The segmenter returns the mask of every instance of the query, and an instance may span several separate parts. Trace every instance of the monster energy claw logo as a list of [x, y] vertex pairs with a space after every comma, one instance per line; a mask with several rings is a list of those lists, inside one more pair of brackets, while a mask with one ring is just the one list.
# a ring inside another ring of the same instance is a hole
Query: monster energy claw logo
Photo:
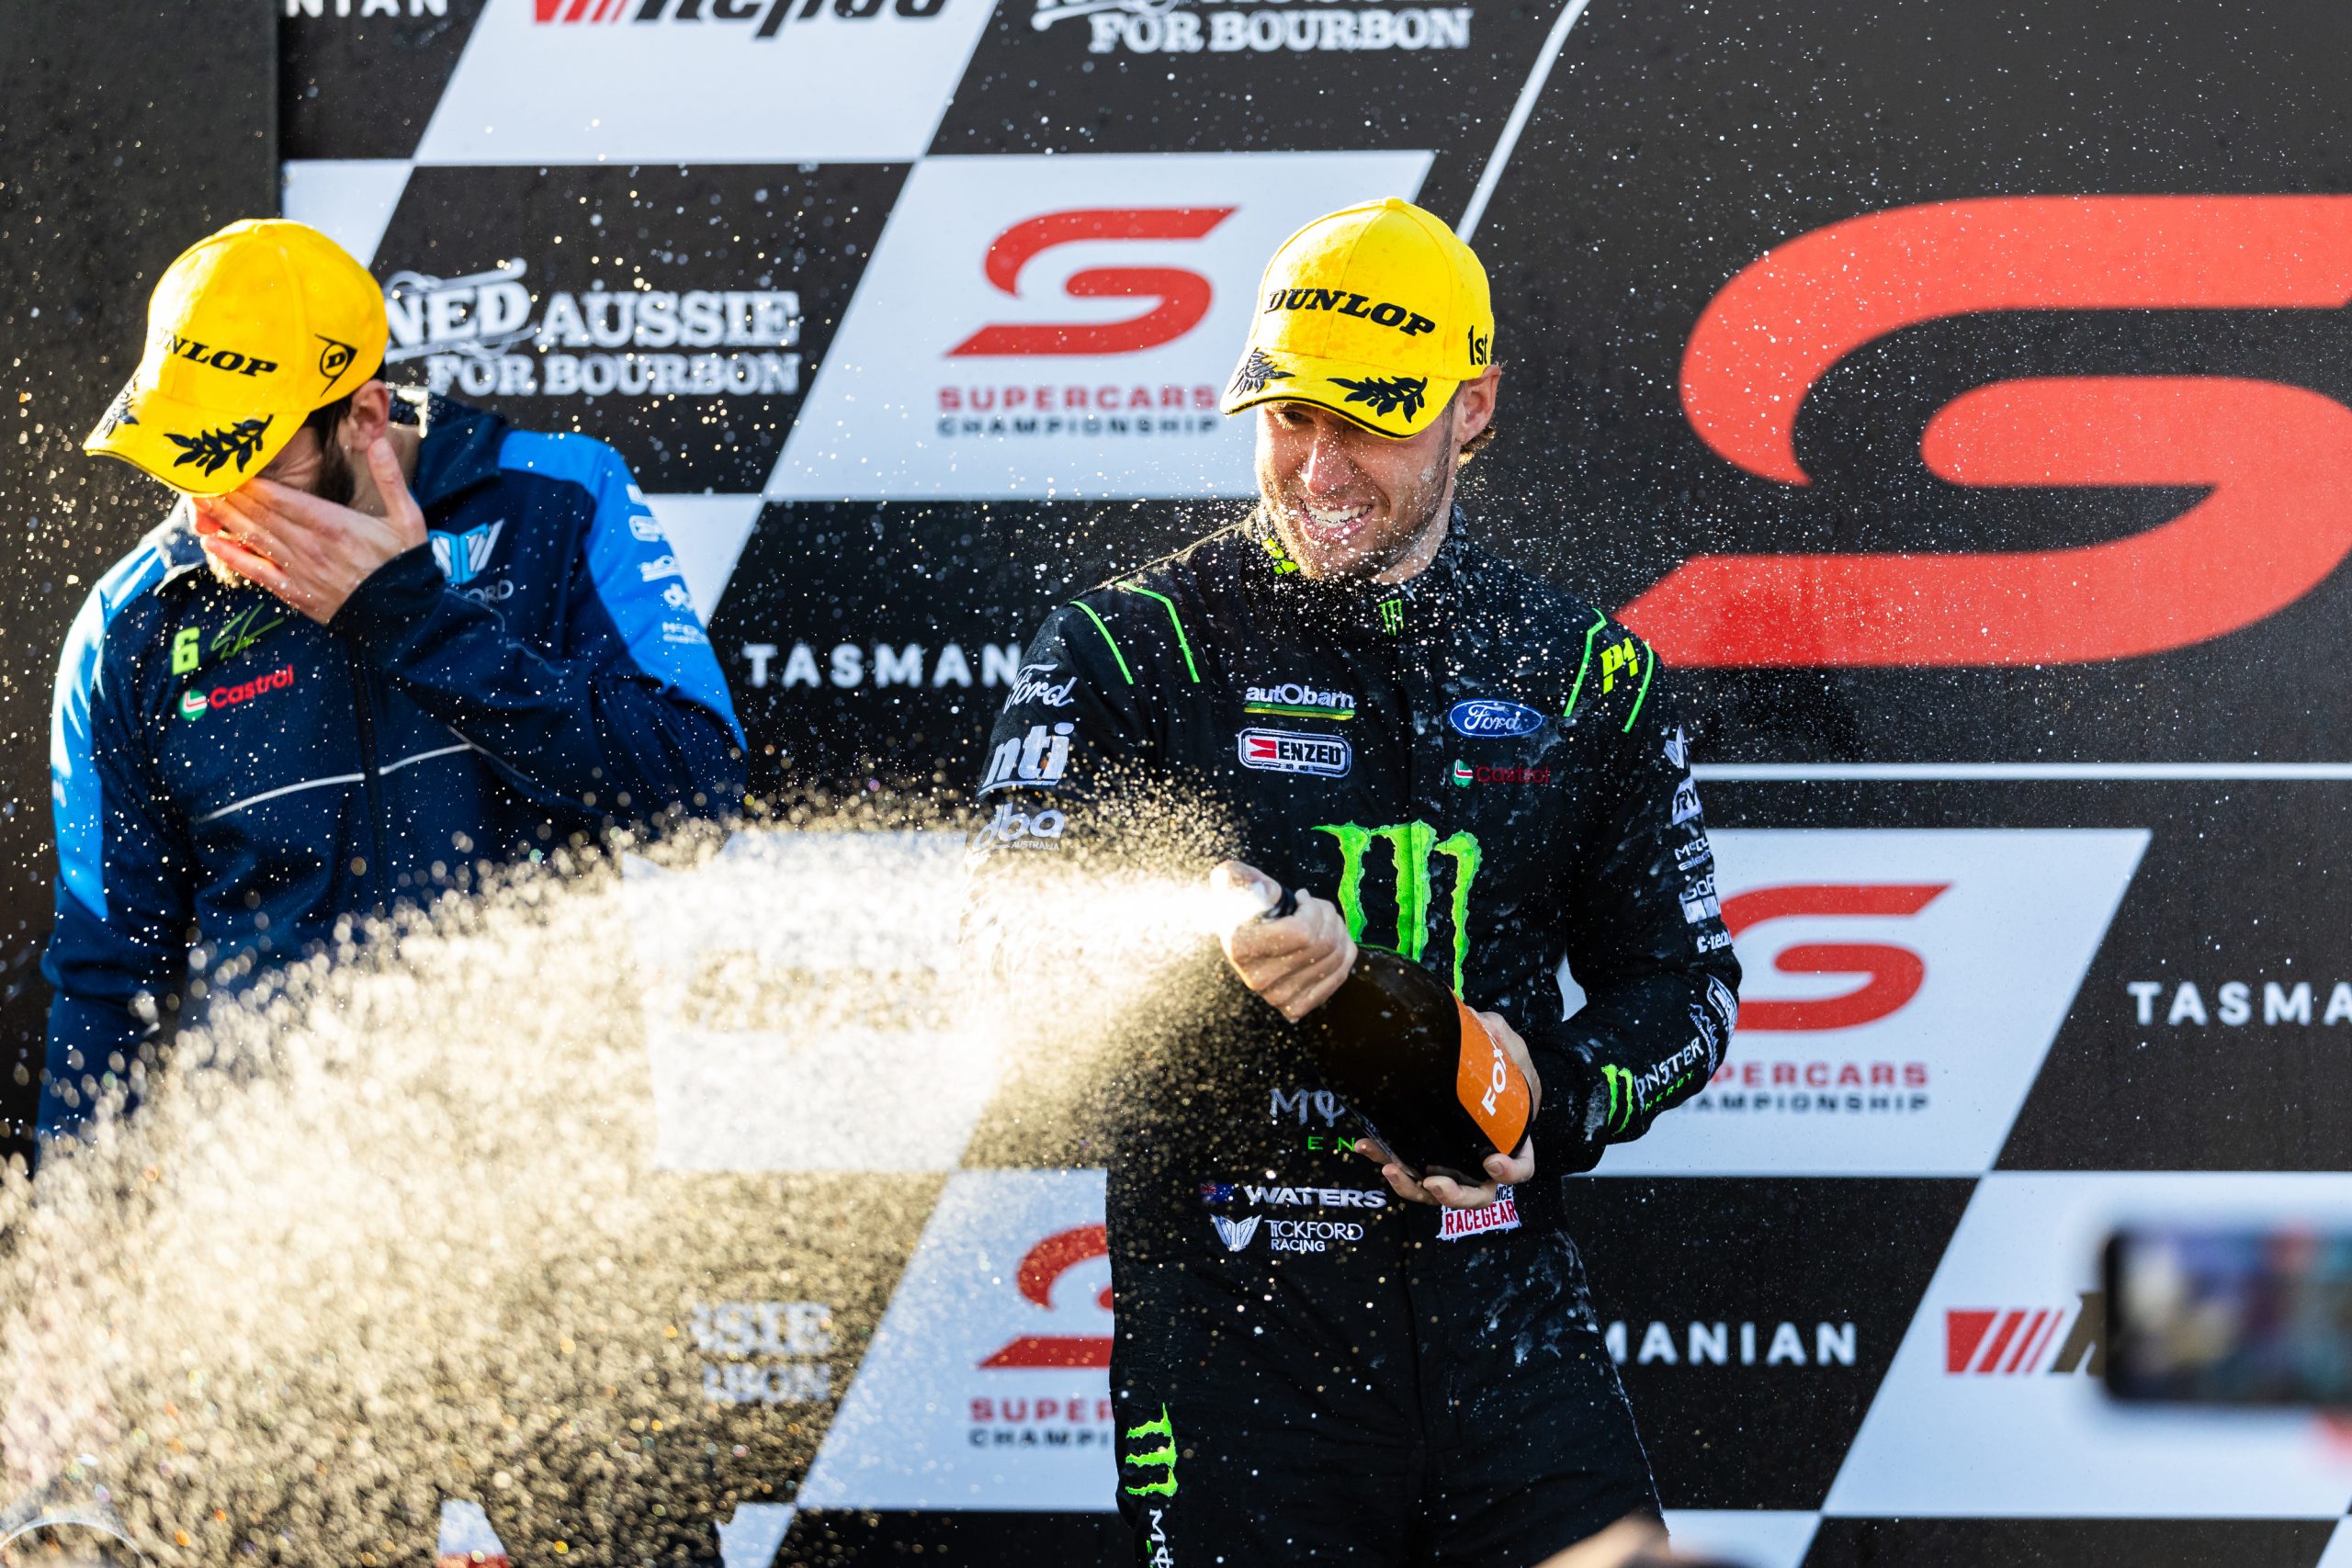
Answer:
[[1396, 872], [1397, 920], [1396, 952], [1418, 963], [1422, 957], [1430, 934], [1431, 855], [1443, 855], [1455, 863], [1450, 906], [1453, 933], [1452, 976], [1454, 991], [1460, 993], [1469, 948], [1468, 927], [1470, 891], [1482, 860], [1476, 837], [1460, 830], [1441, 840], [1429, 823], [1418, 821], [1371, 829], [1353, 824], [1320, 825], [1315, 830], [1330, 834], [1339, 841], [1343, 864], [1337, 899], [1352, 940], [1363, 939], [1365, 922], [1362, 894], [1367, 851], [1374, 839], [1388, 841]]
[[1164, 1473], [1158, 1479], [1124, 1484], [1123, 1489], [1127, 1495], [1171, 1496], [1177, 1493], [1176, 1465], [1177, 1456], [1170, 1416], [1164, 1403], [1157, 1419], [1125, 1429], [1125, 1438], [1133, 1441], [1157, 1437], [1162, 1440], [1160, 1448], [1123, 1456], [1122, 1464], [1146, 1471], [1164, 1467]]
[[1623, 1067], [1610, 1064], [1602, 1064], [1601, 1068], [1608, 1098], [1602, 1130], [1612, 1134], [1626, 1132], [1638, 1107], [1633, 1074]]

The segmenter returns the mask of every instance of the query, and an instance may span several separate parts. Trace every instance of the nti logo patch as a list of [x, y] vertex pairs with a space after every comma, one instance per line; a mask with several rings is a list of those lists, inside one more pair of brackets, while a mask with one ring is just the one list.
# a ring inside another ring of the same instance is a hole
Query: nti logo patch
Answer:
[[2008, 1376], [2035, 1373], [2102, 1375], [2104, 1366], [2106, 1315], [2103, 1292], [2085, 1291], [2074, 1308], [1952, 1308], [1945, 1312], [1945, 1371], [1951, 1375]]

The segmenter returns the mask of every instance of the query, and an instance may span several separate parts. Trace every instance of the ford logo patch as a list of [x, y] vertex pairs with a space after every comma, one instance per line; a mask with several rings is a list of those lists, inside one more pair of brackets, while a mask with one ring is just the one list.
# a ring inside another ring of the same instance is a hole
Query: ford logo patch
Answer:
[[1450, 727], [1463, 736], [1475, 739], [1510, 739], [1532, 735], [1544, 725], [1545, 716], [1533, 707], [1506, 699], [1468, 699], [1453, 705], [1447, 716]]

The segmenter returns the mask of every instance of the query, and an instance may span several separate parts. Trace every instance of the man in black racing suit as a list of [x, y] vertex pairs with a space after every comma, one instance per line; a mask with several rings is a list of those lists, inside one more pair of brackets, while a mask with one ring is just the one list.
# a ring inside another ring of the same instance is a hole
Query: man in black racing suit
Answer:
[[[1706, 1083], [1729, 1043], [1738, 980], [1676, 709], [1648, 647], [1621, 626], [1478, 547], [1452, 502], [1456, 466], [1491, 417], [1498, 381], [1483, 270], [1434, 217], [1396, 200], [1331, 214], [1277, 253], [1227, 412], [1258, 408], [1261, 506], [1247, 521], [1052, 614], [995, 728], [980, 798], [994, 818], [975, 839], [975, 889], [984, 919], [1012, 919], [1040, 870], [1132, 829], [1137, 784], [1227, 811], [1234, 873], [1300, 890], [1299, 913], [1238, 928], [1218, 970], [1230, 1021], [1138, 1060], [1108, 1174], [1120, 1503], [1145, 1563], [1533, 1563], [1658, 1502], [1561, 1212], [1561, 1186]], [[1406, 953], [1451, 982], [1541, 1086], [1529, 1143], [1488, 1161], [1488, 1184], [1422, 1181], [1356, 1140], [1347, 1109], [1314, 1077], [1292, 1025], [1343, 979], [1358, 939]], [[1585, 1000], [1566, 1018], [1557, 973], [1565, 958]]]

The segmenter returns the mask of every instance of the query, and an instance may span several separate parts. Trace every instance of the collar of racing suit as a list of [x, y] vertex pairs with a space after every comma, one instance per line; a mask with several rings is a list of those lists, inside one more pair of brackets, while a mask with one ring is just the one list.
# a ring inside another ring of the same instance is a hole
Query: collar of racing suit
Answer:
[[1302, 575], [1284, 549], [1262, 504], [1252, 513], [1248, 527], [1267, 557], [1267, 570], [1255, 580], [1264, 604], [1279, 617], [1310, 625], [1350, 644], [1371, 645], [1425, 640], [1437, 632], [1457, 596], [1456, 589], [1470, 565], [1474, 547], [1468, 536], [1466, 515], [1457, 504], [1452, 512], [1447, 531], [1428, 568], [1401, 583], [1379, 583], [1361, 579], [1309, 579]]

